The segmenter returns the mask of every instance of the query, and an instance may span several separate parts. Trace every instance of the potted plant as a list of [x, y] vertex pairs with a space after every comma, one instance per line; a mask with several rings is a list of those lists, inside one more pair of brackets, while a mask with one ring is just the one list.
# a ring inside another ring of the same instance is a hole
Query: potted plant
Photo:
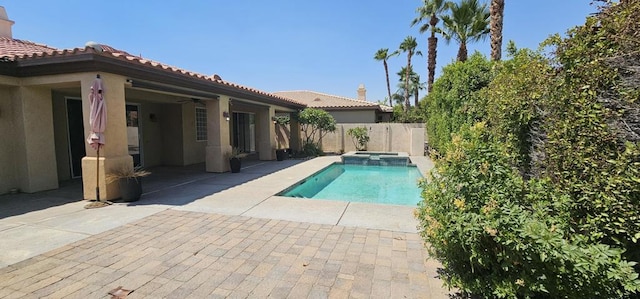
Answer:
[[139, 167], [132, 168], [124, 166], [106, 175], [106, 179], [107, 183], [119, 182], [118, 183], [122, 201], [129, 202], [137, 201], [141, 197], [142, 191], [142, 183], [141, 178], [147, 176], [152, 173]]
[[243, 152], [237, 148], [234, 147], [229, 155], [229, 160], [231, 171], [232, 173], [236, 173], [240, 172], [241, 166], [241, 159], [247, 156], [248, 156], [248, 154]]
[[276, 155], [277, 161], [283, 161], [287, 156], [287, 150], [285, 149], [277, 149], [276, 151]]
[[[280, 137], [276, 137], [276, 141], [277, 145], [276, 154], [277, 161], [281, 161], [287, 158], [288, 154], [287, 149], [282, 148], [282, 144], [283, 142]], [[273, 116], [274, 123], [279, 126], [284, 126], [289, 125], [290, 121], [290, 117], [288, 116], [275, 116], [274, 118]]]

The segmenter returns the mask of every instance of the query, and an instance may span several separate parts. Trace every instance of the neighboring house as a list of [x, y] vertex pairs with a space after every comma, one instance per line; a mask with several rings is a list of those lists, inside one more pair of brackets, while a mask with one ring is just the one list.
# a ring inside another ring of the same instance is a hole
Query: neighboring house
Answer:
[[362, 84], [358, 87], [358, 99], [355, 99], [332, 95], [311, 91], [288, 91], [274, 92], [274, 94], [289, 98], [305, 104], [309, 107], [325, 110], [333, 116], [337, 123], [366, 123], [389, 122], [392, 115], [393, 108], [385, 105], [366, 101], [366, 90]]
[[[276, 136], [273, 118], [276, 114], [290, 114], [306, 108], [300, 102], [226, 81], [217, 76], [205, 76], [143, 58], [105, 45], [91, 44], [86, 47], [64, 50], [13, 38], [11, 28], [14, 22], [8, 19], [4, 8], [0, 6], [0, 137], [0, 195], [16, 188], [27, 193], [57, 188], [60, 181], [83, 177], [84, 199], [95, 199], [97, 164], [101, 199], [112, 199], [120, 197], [116, 183], [107, 184], [104, 176], [112, 170], [137, 165], [146, 167], [161, 166], [181, 166], [205, 162], [207, 172], [224, 172], [229, 170], [227, 155], [234, 146], [246, 152], [254, 152], [262, 160], [275, 160]], [[100, 158], [96, 160], [96, 152], [85, 141], [89, 132], [89, 100], [90, 88], [98, 74], [103, 82], [107, 113], [106, 144], [100, 151]], [[292, 147], [299, 146], [298, 130], [293, 130]], [[298, 126], [293, 119], [292, 127]]]

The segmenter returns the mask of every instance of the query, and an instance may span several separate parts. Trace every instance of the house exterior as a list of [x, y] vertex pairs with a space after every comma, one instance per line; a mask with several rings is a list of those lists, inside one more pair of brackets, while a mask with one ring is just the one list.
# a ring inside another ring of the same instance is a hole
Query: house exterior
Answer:
[[393, 108], [385, 105], [366, 101], [366, 90], [362, 84], [358, 87], [358, 99], [355, 99], [311, 91], [288, 91], [274, 92], [274, 94], [296, 100], [310, 107], [324, 110], [333, 116], [337, 123], [366, 123], [389, 122], [392, 116]]
[[[234, 146], [246, 152], [253, 152], [262, 160], [275, 160], [276, 139], [275, 125], [272, 119], [276, 114], [291, 114], [305, 108], [304, 103], [226, 81], [217, 75], [206, 76], [146, 59], [108, 46], [93, 43], [88, 46], [64, 50], [13, 38], [11, 28], [14, 22], [8, 19], [4, 8], [0, 7], [0, 143], [0, 195], [15, 189], [28, 193], [58, 188], [59, 182], [82, 176], [85, 199], [94, 199], [96, 183], [100, 189], [101, 199], [114, 199], [119, 197], [119, 191], [115, 183], [107, 184], [105, 175], [116, 169], [138, 166], [182, 166], [205, 162], [207, 172], [224, 172], [229, 170], [228, 155]], [[107, 112], [107, 127], [105, 131], [105, 144], [100, 150], [100, 155], [85, 142], [89, 132], [89, 101], [90, 87], [99, 74], [102, 81]], [[299, 127], [293, 119], [290, 144], [291, 148], [299, 148]]]

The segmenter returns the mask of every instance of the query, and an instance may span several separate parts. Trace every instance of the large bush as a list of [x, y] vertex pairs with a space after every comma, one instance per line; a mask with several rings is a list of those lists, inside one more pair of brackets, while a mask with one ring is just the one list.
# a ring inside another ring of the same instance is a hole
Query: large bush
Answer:
[[549, 181], [544, 179], [524, 180], [517, 170], [512, 167], [505, 145], [495, 141], [483, 123], [478, 123], [468, 130], [463, 129], [462, 135], [455, 135], [431, 180], [422, 183], [424, 200], [420, 205], [417, 216], [422, 226], [421, 234], [429, 244], [430, 253], [442, 262], [444, 278], [449, 285], [460, 289], [464, 292], [491, 298], [617, 298], [636, 290], [640, 285], [631, 263], [621, 257], [622, 249], [594, 242], [572, 230], [572, 214], [567, 210], [569, 198], [561, 193], [555, 192]]
[[486, 119], [486, 99], [480, 95], [480, 90], [487, 86], [492, 78], [492, 64], [487, 58], [476, 52], [465, 62], [455, 62], [443, 68], [443, 73], [434, 84], [432, 90], [424, 100], [424, 109], [427, 115], [426, 128], [429, 139], [429, 145], [440, 153], [444, 155], [445, 146], [451, 139], [451, 134], [456, 132], [462, 127], [471, 125], [477, 121]]
[[570, 38], [563, 40], [556, 38], [551, 42], [557, 47], [555, 63], [559, 64], [558, 75], [562, 81], [553, 100], [546, 103], [548, 116], [543, 126], [547, 140], [544, 146], [546, 173], [557, 187], [568, 193], [572, 200], [571, 205], [576, 231], [595, 240], [622, 247], [627, 250], [626, 255], [631, 260], [640, 261], [640, 157], [640, 46], [640, 1], [621, 1], [621, 4], [605, 9], [599, 16], [589, 18], [585, 25], [570, 31]]
[[513, 58], [496, 65], [496, 75], [483, 95], [487, 96], [487, 121], [492, 130], [493, 135], [497, 137], [500, 141], [505, 143], [508, 152], [511, 156], [513, 165], [519, 169], [524, 176], [532, 176], [536, 172], [541, 158], [534, 155], [534, 145], [539, 145], [541, 139], [540, 124], [543, 117], [543, 101], [551, 97], [550, 93], [554, 90], [554, 72], [548, 61], [543, 55], [527, 49], [523, 49], [514, 53]]
[[[431, 253], [443, 263], [446, 282], [466, 292], [487, 297], [512, 298], [614, 298], [638, 296], [638, 263], [640, 257], [640, 62], [640, 1], [622, 1], [589, 18], [585, 25], [571, 30], [567, 39], [555, 37], [546, 43], [555, 47], [551, 58], [526, 50], [516, 52], [512, 59], [497, 65], [495, 78], [481, 94], [486, 96], [486, 121], [467, 129], [464, 125], [452, 142], [440, 145], [446, 154], [436, 164], [436, 169], [430, 181], [422, 183], [424, 199], [417, 214], [422, 226], [422, 235], [430, 244]], [[458, 115], [448, 119], [463, 119], [469, 115]]]

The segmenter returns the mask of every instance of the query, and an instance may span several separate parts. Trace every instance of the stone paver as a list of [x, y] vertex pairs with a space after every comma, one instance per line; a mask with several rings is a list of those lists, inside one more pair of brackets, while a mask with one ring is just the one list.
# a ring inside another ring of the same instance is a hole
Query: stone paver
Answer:
[[434, 264], [427, 260], [427, 254], [417, 234], [413, 233], [246, 217], [173, 210], [169, 209], [117, 228], [94, 235], [61, 248], [0, 269], [0, 298], [32, 297], [71, 298], [107, 298], [107, 292], [119, 286], [134, 290], [128, 298], [380, 298], [448, 298], [447, 293], [441, 286], [441, 281], [436, 278]]
[[[238, 174], [208, 174], [197, 166], [179, 169], [153, 170], [156, 176], [145, 182], [145, 193], [139, 202], [122, 203], [95, 210], [84, 210], [85, 202], [78, 200], [82, 194], [79, 182], [72, 182], [60, 189], [36, 194], [20, 194], [0, 198], [0, 278], [0, 298], [109, 298], [106, 293], [119, 285], [135, 291], [127, 298], [448, 298], [448, 293], [437, 278], [438, 262], [429, 259], [416, 229], [411, 207], [303, 200], [274, 196], [281, 190], [339, 159], [328, 156], [307, 161], [251, 162]], [[431, 165], [427, 157], [416, 157], [415, 162], [424, 173]]]

